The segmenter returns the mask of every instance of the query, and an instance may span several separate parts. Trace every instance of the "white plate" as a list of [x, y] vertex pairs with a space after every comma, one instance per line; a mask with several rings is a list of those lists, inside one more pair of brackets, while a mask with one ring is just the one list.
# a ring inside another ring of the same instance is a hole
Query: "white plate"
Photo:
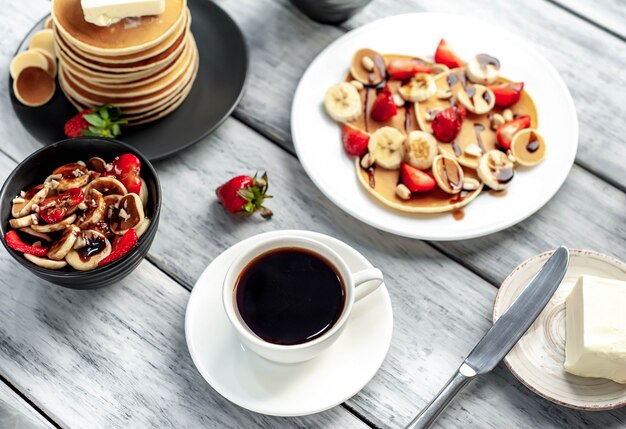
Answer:
[[[187, 308], [185, 320], [185, 331], [188, 348], [196, 366], [209, 385], [228, 400], [244, 408], [264, 414], [283, 416], [305, 415], [323, 411], [344, 402], [362, 389], [376, 373], [385, 358], [392, 336], [393, 317], [390, 298], [384, 283], [377, 290], [355, 305], [345, 330], [335, 344], [318, 357], [300, 364], [282, 365], [265, 360], [241, 345], [224, 311], [221, 298], [222, 282], [228, 268], [238, 253], [260, 236], [247, 239], [231, 247], [219, 256], [206, 268], [194, 287]], [[315, 239], [331, 247], [343, 257], [354, 271], [373, 266], [359, 252], [339, 240], [322, 234], [306, 231], [275, 231], [261, 236], [298, 235]]]
[[[351, 31], [331, 44], [312, 62], [299, 83], [292, 106], [291, 127], [294, 143], [299, 159], [310, 178], [324, 194], [343, 210], [362, 221], [382, 230], [407, 237], [432, 240], [454, 240], [478, 237], [504, 229], [521, 221], [542, 207], [557, 191], [566, 178], [575, 158], [578, 139], [578, 123], [573, 101], [564, 83], [550, 63], [527, 42], [488, 22], [477, 23], [475, 19], [450, 14], [416, 13], [385, 18]], [[465, 218], [456, 222], [450, 213], [431, 215], [408, 214], [396, 211], [378, 202], [358, 183], [352, 159], [345, 155], [341, 142], [341, 127], [327, 116], [323, 107], [323, 96], [329, 87], [341, 81], [347, 73], [354, 52], [367, 46], [382, 53], [410, 54], [424, 56], [433, 56], [440, 38], [445, 38], [462, 58], [468, 58], [477, 53], [486, 52], [499, 58], [502, 64], [501, 75], [514, 80], [525, 82], [525, 87], [535, 101], [539, 118], [539, 129], [546, 140], [547, 152], [545, 161], [531, 169], [517, 169], [515, 177], [505, 197], [495, 197], [485, 192], [465, 207]]]
[[[589, 410], [604, 410], [626, 406], [626, 386], [607, 379], [581, 377], [566, 372], [563, 367], [565, 356], [565, 301], [580, 275], [584, 274], [626, 281], [626, 264], [612, 257], [588, 250], [571, 250], [569, 267], [561, 284], [546, 307], [526, 333], [504, 359], [505, 363], [516, 377], [532, 391], [555, 403], [573, 408]], [[495, 300], [493, 314], [494, 323], [506, 310], [536, 274], [553, 252], [547, 252], [533, 257], [525, 261], [512, 271], [502, 284]]]

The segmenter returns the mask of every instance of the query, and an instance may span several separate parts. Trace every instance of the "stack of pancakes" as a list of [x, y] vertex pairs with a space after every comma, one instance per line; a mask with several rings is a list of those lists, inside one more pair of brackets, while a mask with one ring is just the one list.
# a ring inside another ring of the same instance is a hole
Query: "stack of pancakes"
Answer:
[[109, 104], [122, 108], [122, 119], [127, 120], [129, 125], [138, 125], [156, 120], [172, 112], [184, 101], [192, 86], [198, 70], [199, 58], [195, 41], [190, 31], [191, 16], [184, 0], [166, 0], [165, 10], [161, 15], [127, 18], [107, 27], [100, 27], [85, 21], [80, 0], [53, 0], [52, 5], [53, 30], [59, 62], [58, 75], [60, 86], [67, 97], [78, 110]]

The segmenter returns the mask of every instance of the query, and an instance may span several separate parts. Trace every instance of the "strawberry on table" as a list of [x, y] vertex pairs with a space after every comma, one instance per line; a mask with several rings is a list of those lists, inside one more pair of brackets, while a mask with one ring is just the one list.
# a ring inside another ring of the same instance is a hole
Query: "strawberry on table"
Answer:
[[401, 177], [401, 181], [412, 193], [425, 192], [432, 190], [435, 186], [436, 182], [433, 176], [426, 172], [412, 166], [406, 163], [402, 163], [400, 169]]
[[457, 107], [451, 106], [439, 112], [433, 119], [431, 126], [435, 137], [442, 142], [452, 142], [457, 136], [460, 131], [462, 122], [466, 114], [466, 110], [461, 106]]
[[434, 58], [436, 63], [443, 64], [451, 68], [457, 68], [463, 66], [464, 62], [453, 52], [445, 40], [442, 38], [436, 50]]
[[40, 257], [45, 257], [48, 251], [48, 248], [41, 246], [34, 246], [23, 242], [15, 230], [9, 230], [5, 235], [5, 241], [8, 247], [18, 252], [23, 253], [29, 254]]
[[342, 130], [342, 142], [346, 153], [350, 156], [360, 156], [366, 153], [368, 149], [369, 135], [364, 132], [349, 125], [345, 124]]
[[496, 133], [497, 140], [500, 147], [507, 150], [511, 148], [511, 142], [515, 134], [522, 129], [529, 128], [531, 123], [531, 119], [530, 116], [525, 115], [503, 124], [497, 128]]
[[272, 198], [272, 196], [266, 194], [268, 187], [268, 178], [266, 172], [260, 178], [243, 175], [234, 177], [216, 189], [216, 194], [220, 203], [230, 212], [241, 218], [250, 216], [257, 210], [263, 218], [268, 219], [272, 216], [272, 211], [262, 205], [266, 198]]
[[392, 79], [405, 80], [409, 79], [418, 73], [432, 73], [431, 67], [427, 64], [420, 60], [412, 58], [401, 58], [395, 58], [390, 61], [387, 67], [387, 71]]
[[140, 174], [141, 166], [141, 162], [135, 155], [128, 153], [116, 157], [111, 163], [106, 165], [106, 169], [103, 175], [106, 176], [113, 176], [123, 184], [129, 192], [138, 194], [139, 196], [141, 189], [141, 179]]
[[391, 118], [397, 114], [397, 107], [393, 99], [393, 96], [388, 86], [385, 86], [379, 93], [376, 98], [372, 107], [370, 115], [375, 120], [379, 122], [383, 122]]
[[502, 107], [507, 107], [511, 106], [519, 101], [522, 92], [524, 87], [524, 82], [511, 82], [509, 83], [504, 83], [489, 85], [488, 88], [491, 89], [494, 94], [495, 98], [495, 105]]
[[128, 122], [124, 120], [119, 120], [122, 111], [117, 107], [113, 107], [109, 105], [104, 105], [94, 109], [87, 109], [80, 112], [67, 121], [64, 127], [64, 133], [69, 138], [84, 136], [95, 136], [100, 137], [113, 138], [121, 134], [121, 126]]

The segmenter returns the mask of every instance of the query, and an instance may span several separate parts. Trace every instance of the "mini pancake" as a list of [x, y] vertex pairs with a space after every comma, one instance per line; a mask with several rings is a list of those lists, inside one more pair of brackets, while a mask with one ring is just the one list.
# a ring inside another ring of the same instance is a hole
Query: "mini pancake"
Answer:
[[106, 27], [101, 27], [85, 21], [80, 0], [52, 0], [52, 15], [55, 25], [66, 40], [72, 45], [86, 52], [104, 56], [117, 56], [133, 54], [144, 51], [158, 45], [168, 38], [176, 29], [185, 16], [186, 0], [166, 0], [164, 12], [159, 15], [128, 18]]
[[[445, 192], [437, 186], [431, 191], [423, 193], [415, 193], [410, 200], [406, 201], [397, 197], [395, 190], [399, 181], [400, 171], [375, 167], [372, 172], [373, 178], [373, 186], [370, 184], [371, 180], [369, 172], [360, 166], [360, 160], [357, 156], [354, 164], [359, 182], [367, 191], [372, 196], [385, 205], [397, 210], [409, 213], [439, 213], [451, 211], [462, 207], [468, 204], [478, 196], [482, 190], [483, 184], [481, 183], [478, 189], [471, 191], [463, 191], [459, 194], [452, 195]], [[464, 176], [474, 178], [480, 182], [475, 170], [463, 167]]]
[[55, 36], [58, 43], [59, 47], [66, 57], [78, 65], [86, 68], [91, 71], [109, 73], [137, 72], [154, 68], [169, 61], [181, 52], [186, 38], [188, 26], [185, 22], [179, 35], [170, 46], [166, 46], [163, 51], [150, 57], [132, 62], [123, 63], [111, 62], [103, 62], [95, 61], [73, 47], [68, 43], [58, 31], [55, 31]]
[[29, 50], [18, 53], [11, 61], [9, 70], [12, 78], [15, 80], [21, 71], [29, 67], [36, 67], [44, 70], [48, 70], [48, 62], [44, 54], [35, 50]]
[[191, 21], [191, 15], [187, 7], [185, 13], [186, 19], [182, 21], [175, 31], [162, 42], [151, 48], [133, 54], [117, 56], [113, 57], [98, 55], [80, 50], [75, 46], [70, 46], [85, 59], [94, 63], [113, 64], [127, 64], [145, 60], [156, 56], [162, 53], [168, 49], [189, 32]]
[[189, 68], [184, 75], [180, 76], [167, 86], [152, 94], [144, 96], [129, 98], [100, 96], [93, 94], [73, 81], [69, 75], [62, 73], [58, 76], [64, 92], [68, 93], [76, 100], [82, 104], [91, 105], [111, 104], [121, 108], [137, 106], [150, 104], [174, 92], [178, 89], [182, 87], [192, 72]]
[[[449, 143], [439, 142], [440, 152], [456, 159], [461, 165], [476, 169], [481, 157], [470, 156], [465, 153], [465, 149], [470, 145], [482, 146], [485, 152], [496, 148], [497, 139], [495, 130], [491, 130], [489, 114], [477, 115], [468, 111], [465, 119], [462, 124], [460, 132], [455, 142]], [[431, 123], [425, 119], [430, 113], [450, 107], [450, 100], [431, 98], [426, 101], [414, 104], [415, 113], [420, 129], [432, 133]], [[528, 93], [524, 90], [519, 101], [510, 108], [514, 115], [529, 115], [531, 119], [531, 128], [537, 128], [538, 117], [535, 105]], [[447, 73], [439, 75], [435, 80], [438, 89], [449, 90], [450, 86], [447, 81], [451, 73], [464, 73], [464, 69], [455, 69]], [[495, 106], [490, 114], [503, 112], [506, 108]], [[500, 77], [495, 84], [510, 82], [507, 78]], [[462, 85], [456, 82], [451, 92], [455, 92], [456, 85]]]
[[38, 48], [33, 48], [32, 50], [36, 51], [42, 54], [46, 57], [47, 63], [47, 70], [50, 75], [51, 73], [51, 76], [55, 77], [57, 73], [57, 63], [56, 58], [53, 58], [48, 52]]
[[48, 16], [44, 22], [43, 27], [45, 29], [52, 29], [53, 27], [53, 21], [52, 16]]
[[55, 51], [53, 30], [49, 29], [44, 29], [34, 33], [29, 42], [29, 49], [40, 49], [48, 53], [51, 57], [55, 58], [56, 56]]
[[54, 79], [45, 69], [36, 67], [27, 67], [21, 71], [17, 77], [13, 82], [13, 90], [16, 97], [22, 104], [33, 107], [41, 106], [47, 103], [53, 96], [55, 92], [56, 86]]

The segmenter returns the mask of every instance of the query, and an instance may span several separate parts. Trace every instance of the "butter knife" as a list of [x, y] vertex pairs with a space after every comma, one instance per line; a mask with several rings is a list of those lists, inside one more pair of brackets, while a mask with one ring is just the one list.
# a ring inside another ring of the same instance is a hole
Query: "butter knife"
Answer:
[[430, 427], [456, 395], [472, 380], [477, 376], [488, 373], [501, 361], [524, 334], [532, 324], [552, 297], [565, 275], [569, 261], [569, 251], [567, 247], [561, 245], [552, 255], [537, 274], [519, 295], [507, 310], [488, 331], [466, 358], [455, 374], [428, 405], [415, 418], [406, 429], [425, 429]]

